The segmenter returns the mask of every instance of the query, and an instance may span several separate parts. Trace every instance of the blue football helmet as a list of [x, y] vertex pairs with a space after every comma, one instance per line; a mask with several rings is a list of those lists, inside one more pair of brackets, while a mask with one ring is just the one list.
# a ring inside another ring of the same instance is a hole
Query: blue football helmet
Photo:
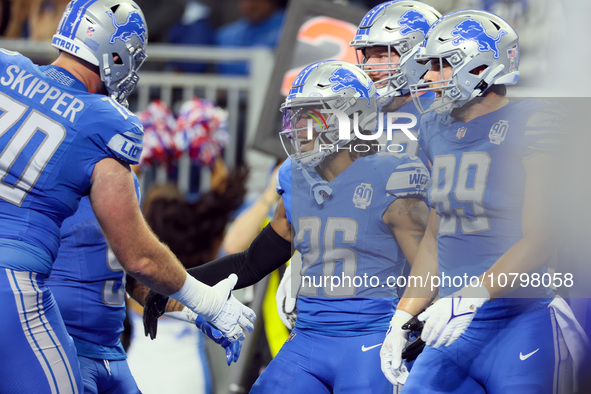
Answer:
[[[439, 80], [431, 81], [424, 80], [411, 86], [411, 93], [418, 110], [422, 113], [434, 111], [441, 115], [449, 115], [454, 108], [461, 107], [476, 97], [482, 96], [491, 85], [515, 85], [519, 78], [519, 53], [518, 36], [514, 29], [504, 20], [495, 14], [479, 10], [464, 10], [448, 14], [440, 19], [429, 31], [426, 39], [417, 53], [416, 60], [429, 65], [436, 61], [441, 71]], [[426, 91], [437, 91], [437, 97], [429, 102], [430, 107], [426, 109], [419, 96]], [[452, 67], [451, 78], [443, 78], [443, 68], [448, 62]]]
[[[358, 133], [374, 133], [377, 124], [376, 89], [370, 78], [356, 66], [342, 61], [324, 61], [311, 64], [302, 70], [295, 79], [287, 97], [280, 109], [283, 113], [283, 126], [280, 135], [283, 146], [287, 154], [298, 163], [308, 168], [313, 168], [320, 164], [324, 159], [357, 138], [354, 130], [356, 126]], [[344, 129], [340, 134], [340, 124]]]
[[145, 50], [148, 39], [147, 25], [143, 13], [137, 4], [130, 0], [72, 0], [68, 5], [58, 26], [57, 33], [53, 36], [52, 45], [56, 48], [86, 61], [98, 67], [100, 71], [100, 76], [109, 94], [117, 101], [121, 103], [132, 93], [139, 79], [137, 72], [147, 57]]
[[[371, 9], [360, 22], [355, 38], [349, 44], [356, 49], [358, 64], [364, 71], [368, 72], [366, 53], [368, 47], [384, 46], [388, 48], [388, 61], [384, 63], [371, 63], [375, 67], [384, 66], [379, 71], [388, 71], [388, 76], [375, 82], [380, 99], [380, 105], [387, 105], [395, 96], [410, 93], [410, 84], [416, 84], [428, 69], [426, 65], [418, 63], [414, 60], [414, 56], [424, 39], [431, 25], [437, 21], [442, 15], [432, 7], [418, 1], [404, 0], [385, 2]], [[397, 62], [393, 58], [393, 53], [401, 57]]]

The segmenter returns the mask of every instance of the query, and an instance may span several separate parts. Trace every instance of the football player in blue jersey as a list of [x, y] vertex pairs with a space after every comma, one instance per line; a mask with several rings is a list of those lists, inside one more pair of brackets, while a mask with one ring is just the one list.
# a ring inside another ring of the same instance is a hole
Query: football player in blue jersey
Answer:
[[[548, 307], [554, 296], [549, 288], [533, 283], [552, 260], [554, 250], [547, 234], [545, 189], [552, 171], [548, 171], [556, 141], [560, 138], [560, 127], [556, 113], [550, 105], [532, 100], [513, 101], [507, 98], [505, 85], [514, 85], [518, 79], [519, 50], [517, 34], [509, 24], [494, 14], [475, 10], [464, 10], [444, 16], [430, 30], [415, 59], [431, 67], [420, 83], [411, 86], [412, 97], [423, 114], [419, 140], [432, 165], [432, 181], [429, 192], [431, 212], [428, 226], [410, 275], [442, 279], [407, 288], [395, 314], [409, 318], [414, 315], [425, 322], [421, 338], [428, 344], [416, 361], [403, 389], [406, 393], [543, 393], [560, 392], [568, 380], [562, 368], [568, 364], [569, 352], [562, 335], [568, 327], [558, 325], [554, 307]], [[391, 351], [385, 360], [387, 376], [396, 380], [400, 375], [400, 355], [409, 334], [398, 324], [392, 324], [385, 342]], [[436, 91], [435, 101], [425, 105], [418, 94], [427, 91]], [[434, 296], [433, 282], [439, 284], [439, 299], [422, 313]], [[502, 279], [518, 277], [531, 280], [508, 285]]]
[[61, 53], [51, 65], [39, 66], [20, 54], [0, 49], [0, 103], [2, 122], [0, 130], [0, 312], [3, 317], [0, 327], [0, 337], [10, 339], [0, 342], [0, 357], [7, 361], [0, 370], [0, 392], [81, 392], [82, 383], [75, 347], [67, 332], [52, 293], [45, 284], [57, 255], [62, 221], [76, 212], [81, 197], [87, 195], [107, 240], [121, 264], [129, 273], [150, 287], [171, 296], [211, 322], [234, 342], [243, 336], [243, 327], [252, 328], [253, 312], [228, 296], [236, 280], [234, 276], [211, 288], [187, 275], [181, 264], [165, 245], [161, 244], [146, 225], [138, 206], [129, 164], [137, 164], [142, 148], [143, 130], [138, 119], [121, 104], [133, 90], [138, 80], [137, 71], [144, 61], [147, 35], [145, 20], [138, 6], [130, 0], [75, 0], [68, 5], [52, 42]]
[[[281, 198], [270, 224], [265, 227], [245, 252], [225, 257], [188, 271], [206, 283], [231, 272], [239, 273], [238, 287], [251, 285], [286, 262], [292, 255], [292, 246], [303, 255], [302, 282], [292, 285], [299, 290], [296, 325], [288, 340], [254, 385], [251, 392], [320, 393], [345, 392], [368, 393], [392, 392], [393, 388], [379, 370], [379, 350], [397, 301], [395, 281], [407, 260], [412, 263], [426, 224], [427, 208], [424, 199], [429, 178], [427, 170], [418, 158], [410, 156], [397, 157], [383, 152], [378, 153], [358, 135], [373, 134], [377, 123], [376, 91], [370, 77], [353, 65], [335, 60], [311, 64], [297, 76], [283, 105], [284, 125], [281, 136], [290, 158], [278, 170], [278, 188]], [[346, 119], [357, 123], [357, 127], [343, 121], [343, 112]]]
[[[429, 68], [426, 64], [417, 62], [414, 58], [431, 25], [437, 21], [441, 14], [431, 6], [412, 0], [397, 0], [382, 3], [370, 10], [360, 22], [355, 36], [350, 45], [355, 48], [359, 65], [375, 83], [379, 96], [378, 105], [383, 117], [383, 129], [387, 129], [387, 123], [395, 121], [399, 124], [407, 124], [413, 122], [412, 118], [388, 119], [388, 113], [397, 112], [415, 116], [416, 125], [409, 128], [411, 133], [416, 137], [418, 133], [420, 115], [412, 101], [410, 93], [410, 86], [417, 83]], [[397, 130], [392, 135], [392, 139], [384, 142], [389, 148], [389, 153], [418, 155], [424, 163], [428, 163], [416, 140], [411, 140], [403, 131]], [[423, 93], [423, 99], [434, 96], [433, 92]]]
[[[57, 258], [53, 265], [50, 277], [44, 282], [50, 289], [57, 303], [68, 332], [72, 338], [77, 351], [85, 393], [97, 393], [112, 392], [135, 393], [139, 391], [126, 360], [127, 356], [120, 341], [125, 315], [125, 293], [127, 292], [142, 305], [148, 289], [132, 277], [128, 277], [108, 246], [91, 206], [89, 197], [83, 197], [75, 214], [64, 221], [61, 227], [61, 241]], [[231, 344], [225, 337], [202, 319], [195, 316], [187, 309], [184, 313], [176, 314], [184, 320], [196, 322], [198, 327], [212, 339], [226, 348], [228, 363], [237, 360], [240, 352], [240, 340]], [[139, 184], [134, 176], [137, 194], [139, 199]]]
[[[441, 15], [433, 8], [418, 1], [398, 0], [381, 3], [370, 10], [361, 21], [356, 34], [350, 45], [357, 50], [358, 66], [367, 73], [375, 84], [379, 97], [377, 102], [382, 116], [382, 136], [378, 141], [384, 145], [379, 148], [394, 155], [416, 155], [428, 166], [428, 159], [419, 147], [417, 139], [420, 115], [412, 101], [409, 85], [417, 83], [428, 67], [415, 61], [414, 57], [429, 28]], [[290, 287], [291, 267], [288, 266], [280, 284], [280, 295], [277, 300], [279, 314], [288, 327], [293, 328], [291, 323], [295, 318], [295, 301], [284, 288]], [[414, 140], [401, 130], [394, 130], [391, 139], [387, 139], [387, 123], [407, 124], [413, 122], [413, 118], [394, 117], [388, 118], [388, 113], [402, 112], [406, 116], [411, 115], [415, 117], [416, 127], [408, 126], [407, 131], [414, 136]], [[434, 96], [431, 91], [427, 96]]]
[[[429, 68], [424, 62], [419, 63], [415, 59], [415, 55], [425, 38], [429, 29], [442, 15], [435, 9], [419, 1], [397, 0], [382, 3], [370, 10], [360, 22], [355, 36], [350, 45], [356, 49], [358, 64], [373, 79], [380, 97], [378, 101], [384, 126], [394, 120], [398, 123], [407, 124], [416, 120], [416, 124], [408, 130], [416, 137], [413, 141], [399, 129], [392, 134], [392, 139], [384, 141], [390, 154], [417, 155], [427, 167], [429, 162], [417, 139], [421, 115], [412, 101], [410, 86], [416, 84]], [[401, 375], [396, 380], [390, 373], [387, 364], [391, 352], [387, 344], [381, 348], [382, 370], [393, 383], [402, 383], [407, 375], [406, 366], [401, 368]], [[388, 118], [388, 114], [396, 112], [414, 116], [414, 119]], [[434, 92], [425, 92], [421, 94], [422, 101], [434, 96]], [[406, 323], [406, 315], [403, 320], [399, 314], [393, 324]], [[410, 268], [407, 264], [403, 272], [407, 276]]]

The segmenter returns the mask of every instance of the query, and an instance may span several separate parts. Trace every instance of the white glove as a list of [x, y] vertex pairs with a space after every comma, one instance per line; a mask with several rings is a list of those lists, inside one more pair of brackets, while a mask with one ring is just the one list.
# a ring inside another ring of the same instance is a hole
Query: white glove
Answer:
[[238, 279], [234, 273], [229, 276], [212, 287], [208, 286], [188, 275], [184, 285], [180, 290], [170, 296], [183, 304], [195, 313], [202, 316], [205, 320], [209, 322], [219, 330], [232, 342], [239, 340], [244, 339], [245, 335], [243, 329], [251, 332], [254, 328], [255, 313], [249, 308], [245, 306], [234, 298], [231, 293]]
[[185, 306], [182, 311], [165, 312], [163, 316], [190, 323], [194, 325], [198, 315], [194, 312]]
[[449, 346], [454, 343], [469, 326], [476, 313], [477, 309], [490, 299], [490, 295], [485, 286], [479, 287], [465, 287], [459, 291], [437, 301], [418, 316], [419, 320], [426, 321], [421, 336], [422, 340], [429, 346], [436, 348], [443, 346]]
[[381, 368], [385, 376], [393, 385], [404, 384], [407, 378], [409, 373], [405, 365], [402, 361], [401, 354], [408, 341], [410, 331], [402, 329], [402, 325], [409, 321], [413, 316], [405, 311], [397, 310], [391, 320], [388, 332], [380, 350]]
[[287, 267], [278, 287], [276, 295], [276, 305], [279, 316], [284, 325], [290, 330], [294, 329], [297, 315], [297, 311], [295, 310], [297, 298], [292, 296], [292, 264], [289, 264]]
[[221, 312], [216, 317], [211, 320], [208, 320], [212, 325], [223, 333], [231, 342], [235, 342], [239, 340], [243, 340], [245, 337], [244, 328], [249, 332], [252, 332], [254, 328], [254, 322], [256, 318], [254, 311], [242, 304], [232, 295], [230, 295]]

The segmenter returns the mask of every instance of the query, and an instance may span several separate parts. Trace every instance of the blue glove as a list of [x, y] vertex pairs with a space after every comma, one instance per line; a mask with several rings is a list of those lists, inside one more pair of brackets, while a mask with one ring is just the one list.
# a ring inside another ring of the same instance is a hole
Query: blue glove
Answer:
[[241, 351], [241, 340], [237, 341], [233, 343], [218, 330], [213, 326], [207, 322], [201, 316], [197, 316], [195, 320], [195, 325], [206, 335], [216, 343], [220, 345], [225, 348], [226, 354], [226, 359], [228, 366], [233, 362], [231, 361], [237, 362]]
[[233, 362], [231, 361], [237, 362], [240, 355], [242, 345], [242, 341], [236, 341], [236, 342], [229, 344], [231, 345], [225, 348], [226, 352], [226, 360], [228, 365], [229, 365]]

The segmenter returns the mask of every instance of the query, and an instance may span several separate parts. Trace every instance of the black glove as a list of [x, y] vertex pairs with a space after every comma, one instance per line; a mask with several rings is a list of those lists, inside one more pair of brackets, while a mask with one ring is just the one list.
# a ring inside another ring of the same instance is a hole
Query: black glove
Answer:
[[149, 335], [152, 340], [156, 337], [158, 322], [158, 318], [164, 314], [169, 297], [160, 294], [150, 290], [147, 296], [146, 296], [144, 308], [143, 317], [145, 336]]
[[402, 359], [408, 362], [414, 361], [423, 350], [425, 346], [425, 342], [421, 338], [421, 334], [424, 324], [425, 323], [421, 321], [415, 316], [402, 326], [402, 330], [407, 330], [411, 331], [410, 336], [409, 343], [403, 351], [401, 355]]

